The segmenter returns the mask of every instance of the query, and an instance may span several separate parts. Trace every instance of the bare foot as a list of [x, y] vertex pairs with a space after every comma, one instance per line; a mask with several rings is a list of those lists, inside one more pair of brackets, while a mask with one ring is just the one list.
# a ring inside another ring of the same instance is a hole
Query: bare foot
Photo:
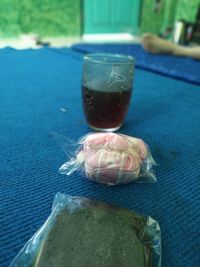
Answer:
[[144, 34], [142, 41], [142, 45], [145, 50], [151, 53], [160, 54], [169, 54], [177, 56], [182, 56], [189, 57], [195, 59], [200, 60], [200, 46], [192, 47], [187, 47], [180, 45], [178, 45], [164, 39], [160, 38], [155, 35], [146, 33], [147, 34]]
[[155, 35], [146, 33], [147, 34], [144, 34], [142, 41], [142, 45], [145, 50], [152, 53], [159, 54], [174, 54], [176, 46], [175, 44], [171, 43], [171, 42], [164, 39], [160, 38]]

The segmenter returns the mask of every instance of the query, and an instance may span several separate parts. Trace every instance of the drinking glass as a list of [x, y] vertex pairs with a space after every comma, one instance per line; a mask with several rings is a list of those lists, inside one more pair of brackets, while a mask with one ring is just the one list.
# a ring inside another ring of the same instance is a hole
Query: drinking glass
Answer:
[[82, 87], [82, 94], [83, 108], [87, 123], [93, 129], [99, 131], [105, 131], [109, 132], [118, 130], [122, 125], [129, 106], [132, 91], [132, 87], [134, 70], [134, 58], [130, 56], [111, 54], [104, 54], [89, 54], [84, 57], [83, 64]]

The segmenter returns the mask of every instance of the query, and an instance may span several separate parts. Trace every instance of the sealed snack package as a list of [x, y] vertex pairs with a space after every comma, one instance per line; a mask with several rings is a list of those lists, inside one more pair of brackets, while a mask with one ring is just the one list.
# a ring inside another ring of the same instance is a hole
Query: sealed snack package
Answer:
[[[83, 170], [87, 178], [100, 183], [112, 185], [121, 184], [125, 184], [131, 182], [156, 182], [156, 177], [152, 167], [156, 164], [152, 157], [148, 147], [143, 141], [144, 140], [121, 134], [111, 133], [90, 133], [79, 140], [77, 149], [73, 156], [65, 163], [60, 167], [59, 171], [63, 174], [69, 175], [77, 169]], [[67, 147], [67, 141], [64, 146]], [[68, 155], [69, 150], [66, 149]]]
[[51, 214], [45, 223], [27, 243], [9, 266], [11, 267], [95, 267], [161, 267], [161, 237], [159, 224], [149, 216], [142, 216], [128, 210], [80, 197], [74, 197], [60, 193], [56, 193]]

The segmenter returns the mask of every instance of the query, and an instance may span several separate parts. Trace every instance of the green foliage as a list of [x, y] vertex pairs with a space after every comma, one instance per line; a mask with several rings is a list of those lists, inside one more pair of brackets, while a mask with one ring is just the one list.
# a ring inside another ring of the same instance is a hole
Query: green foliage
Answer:
[[179, 0], [179, 4], [177, 8], [176, 16], [176, 20], [182, 19], [186, 20], [190, 22], [195, 22], [196, 17], [197, 13], [197, 9], [199, 5], [200, 7], [200, 0], [189, 0], [191, 1], [185, 0]]
[[80, 0], [0, 0], [0, 35], [6, 36], [10, 36], [17, 35], [22, 32], [26, 33], [30, 32], [38, 34], [42, 36], [72, 36], [80, 34]]
[[156, 13], [154, 12], [153, 7], [156, 1], [152, 0], [143, 0], [142, 16], [141, 23], [141, 31], [142, 33], [147, 32], [149, 32], [157, 34], [165, 31], [167, 27], [173, 27], [175, 21], [180, 19], [184, 19], [191, 22], [194, 22], [196, 17], [198, 6], [199, 4], [200, 6], [200, 0], [190, 0], [192, 1], [184, 0], [169, 0], [161, 1], [161, 7], [160, 12]]
[[19, 20], [19, 8], [18, 4], [16, 0], [0, 0], [0, 35], [6, 36], [10, 36], [17, 35], [21, 32], [20, 27], [18, 22]]
[[155, 13], [153, 9], [155, 2], [154, 0], [143, 0], [142, 14], [141, 17], [141, 27], [140, 31], [143, 33], [146, 32], [155, 33], [155, 34], [159, 32], [163, 21], [164, 13], [164, 7], [163, 2], [161, 6], [160, 12], [156, 13]]

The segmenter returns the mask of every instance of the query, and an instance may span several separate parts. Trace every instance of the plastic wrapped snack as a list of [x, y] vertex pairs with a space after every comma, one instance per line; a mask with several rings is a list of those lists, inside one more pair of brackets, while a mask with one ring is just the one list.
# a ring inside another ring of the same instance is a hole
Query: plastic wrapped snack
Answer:
[[79, 146], [74, 155], [70, 160], [63, 164], [59, 170], [63, 174], [69, 175], [77, 169], [81, 169], [84, 170], [86, 177], [94, 181], [101, 183], [113, 185], [118, 184], [125, 184], [131, 182], [156, 182], [156, 177], [151, 167], [156, 164], [151, 155], [147, 145], [143, 141], [143, 140], [125, 135], [113, 133], [90, 133], [79, 140], [78, 145]]
[[142, 216], [128, 210], [97, 202], [81, 197], [73, 197], [69, 195], [58, 193], [55, 197], [51, 214], [45, 223], [27, 243], [12, 262], [10, 267], [92, 267], [161, 267], [161, 240], [159, 223], [148, 216]]

